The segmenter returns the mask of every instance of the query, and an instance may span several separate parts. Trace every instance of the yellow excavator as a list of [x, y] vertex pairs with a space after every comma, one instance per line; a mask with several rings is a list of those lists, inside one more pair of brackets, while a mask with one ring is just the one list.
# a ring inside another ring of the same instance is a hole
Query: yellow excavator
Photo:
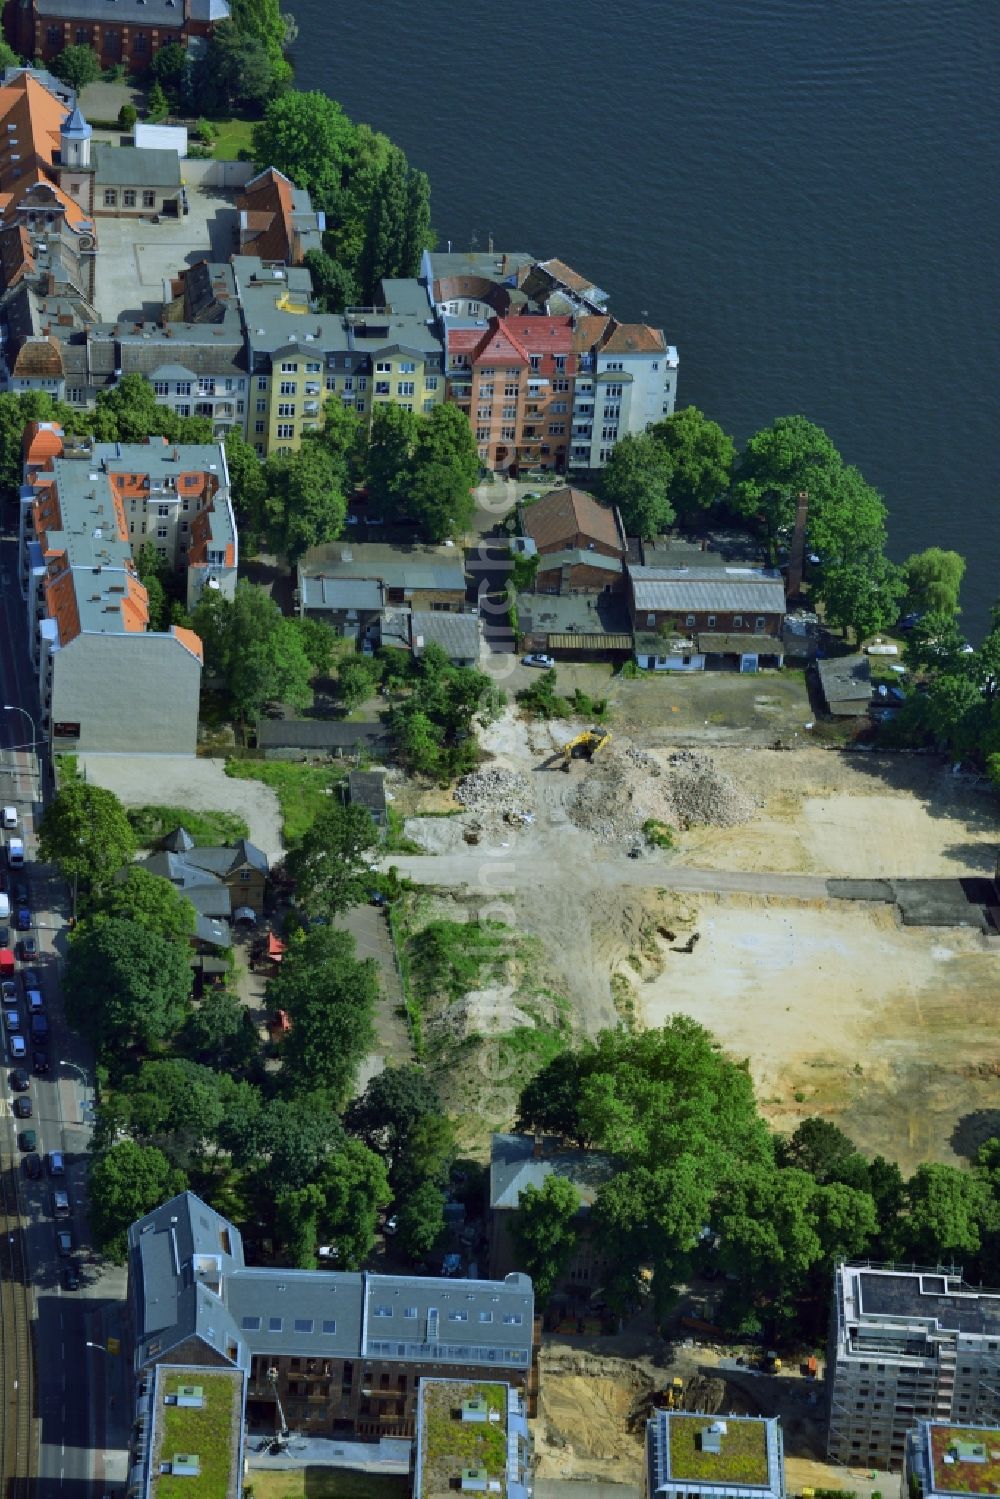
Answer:
[[585, 730], [563, 745], [561, 752], [563, 757], [562, 770], [570, 771], [572, 758], [580, 757], [591, 761], [612, 739], [611, 732], [597, 728]]

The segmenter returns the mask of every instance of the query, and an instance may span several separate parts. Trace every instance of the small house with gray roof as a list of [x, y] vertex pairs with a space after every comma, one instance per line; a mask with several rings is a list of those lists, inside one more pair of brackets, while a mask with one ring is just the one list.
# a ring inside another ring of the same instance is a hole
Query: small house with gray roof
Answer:
[[167, 879], [192, 902], [197, 912], [206, 917], [240, 920], [240, 913], [250, 912], [254, 918], [263, 915], [269, 867], [267, 856], [249, 840], [241, 838], [232, 845], [198, 847], [185, 828], [179, 827], [162, 840], [161, 849], [140, 862], [150, 873]]
[[421, 613], [462, 613], [466, 608], [467, 583], [462, 552], [458, 547], [337, 542], [310, 549], [298, 563], [298, 601], [300, 615], [324, 619], [339, 633], [362, 644], [379, 645], [383, 615], [392, 608]]
[[128, 1291], [137, 1382], [161, 1362], [248, 1370], [247, 1421], [252, 1428], [275, 1431], [277, 1393], [289, 1425], [302, 1434], [375, 1441], [384, 1436], [413, 1437], [420, 1379], [431, 1376], [468, 1380], [502, 1380], [522, 1394], [531, 1414], [536, 1392], [534, 1303], [531, 1279], [521, 1273], [485, 1280], [247, 1266], [239, 1231], [190, 1192], [182, 1193], [133, 1224], [128, 1235]]
[[580, 1209], [576, 1220], [577, 1242], [562, 1283], [564, 1288], [580, 1295], [595, 1288], [605, 1262], [590, 1239], [588, 1217], [599, 1189], [618, 1172], [614, 1157], [598, 1152], [566, 1148], [559, 1142], [532, 1135], [497, 1133], [492, 1136], [489, 1178], [489, 1222], [490, 1266], [494, 1273], [504, 1273], [518, 1262], [510, 1229], [524, 1192], [529, 1186], [540, 1191], [547, 1180], [555, 1176], [571, 1182], [580, 1197]]

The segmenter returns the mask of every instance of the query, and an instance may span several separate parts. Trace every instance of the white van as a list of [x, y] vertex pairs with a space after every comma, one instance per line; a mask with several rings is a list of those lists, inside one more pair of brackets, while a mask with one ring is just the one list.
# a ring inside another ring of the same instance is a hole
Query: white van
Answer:
[[8, 863], [11, 868], [23, 867], [25, 862], [24, 847], [23, 841], [19, 838], [12, 838], [8, 841], [7, 848], [7, 853]]
[[2, 825], [4, 829], [16, 829], [18, 825], [18, 815], [16, 807], [11, 805], [7, 805], [2, 808]]
[[10, 917], [10, 902], [8, 894], [0, 891], [0, 921], [7, 921]]

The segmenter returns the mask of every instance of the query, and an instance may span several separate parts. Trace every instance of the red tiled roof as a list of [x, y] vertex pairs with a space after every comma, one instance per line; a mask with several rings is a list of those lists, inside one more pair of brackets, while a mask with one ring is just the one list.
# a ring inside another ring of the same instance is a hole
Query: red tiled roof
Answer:
[[475, 353], [475, 360], [496, 363], [509, 363], [530, 364], [530, 356], [517, 336], [511, 329], [507, 320], [499, 319], [492, 322], [489, 330], [481, 338], [480, 343]]
[[0, 232], [0, 289], [6, 290], [16, 285], [25, 274], [32, 272], [35, 268], [28, 231], [25, 226], [12, 226]]
[[608, 352], [623, 353], [640, 352], [644, 353], [661, 352], [665, 351], [665, 341], [662, 331], [640, 323], [621, 324], [612, 319], [613, 327], [606, 331], [601, 347]]
[[573, 352], [574, 342], [573, 319], [568, 316], [546, 316], [524, 314], [511, 316], [504, 320], [504, 326], [514, 334], [522, 345], [532, 353], [567, 354]]
[[68, 112], [64, 103], [28, 73], [21, 72], [6, 86], [0, 87], [0, 173], [8, 185], [0, 197], [0, 215], [5, 215], [10, 208], [16, 208], [24, 196], [39, 183], [44, 183], [64, 208], [68, 222], [75, 226], [86, 218], [81, 208], [49, 179], [45, 168], [52, 168], [60, 143], [60, 128]]
[[609, 324], [614, 321], [608, 314], [589, 314], [575, 318], [574, 329], [574, 350], [579, 353], [587, 353], [600, 344]]
[[249, 182], [237, 199], [236, 207], [245, 217], [245, 223], [241, 223], [241, 250], [243, 254], [254, 254], [264, 260], [295, 264], [297, 257], [298, 237], [295, 232], [292, 220], [293, 206], [292, 199], [293, 183], [273, 167], [269, 167]]
[[583, 294], [596, 289], [595, 283], [585, 278], [559, 259], [553, 258], [539, 263], [540, 268], [545, 271], [554, 279], [572, 291]]

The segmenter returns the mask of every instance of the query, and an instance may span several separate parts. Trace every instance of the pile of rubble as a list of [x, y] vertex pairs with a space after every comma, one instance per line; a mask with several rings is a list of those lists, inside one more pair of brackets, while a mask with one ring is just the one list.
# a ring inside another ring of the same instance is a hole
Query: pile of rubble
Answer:
[[614, 747], [604, 752], [589, 766], [574, 771], [581, 779], [569, 803], [569, 813], [574, 823], [605, 843], [634, 842], [646, 821], [650, 819], [669, 824], [676, 823], [668, 786], [659, 763], [653, 756], [633, 747]]
[[737, 826], [748, 821], [753, 817], [758, 805], [754, 797], [727, 774], [719, 769], [708, 756], [692, 751], [677, 751], [670, 756], [670, 792], [677, 824], [684, 829], [698, 824], [725, 827]]
[[454, 793], [456, 800], [480, 819], [498, 820], [530, 816], [533, 806], [533, 790], [529, 779], [521, 773], [496, 764], [484, 766], [462, 778], [458, 783]]

